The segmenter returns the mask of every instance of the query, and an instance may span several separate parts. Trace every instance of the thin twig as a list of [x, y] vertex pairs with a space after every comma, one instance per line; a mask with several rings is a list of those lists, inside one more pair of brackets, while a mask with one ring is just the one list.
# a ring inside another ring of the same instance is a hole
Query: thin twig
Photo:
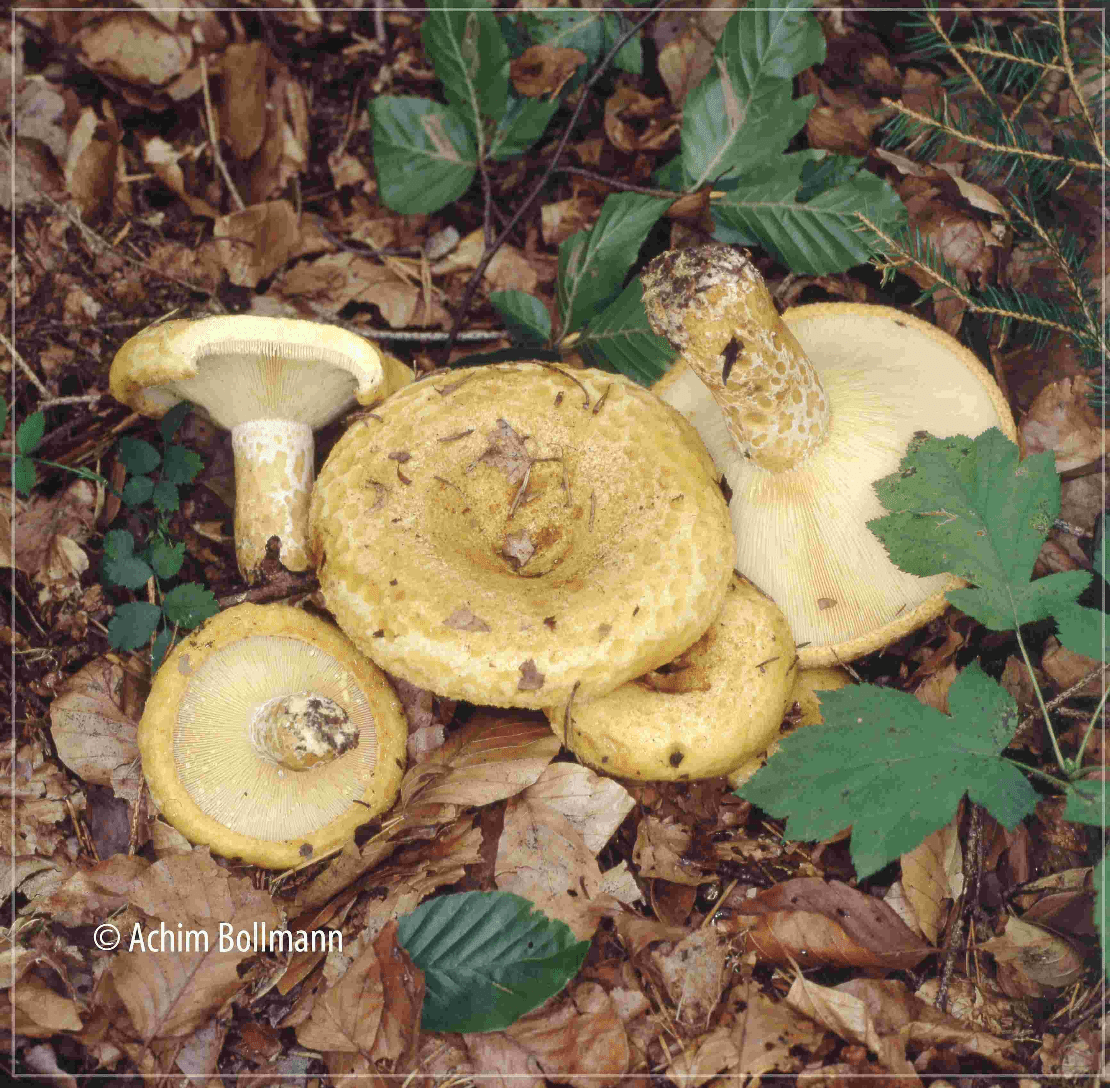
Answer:
[[199, 58], [202, 78], [201, 83], [209, 133], [209, 138], [215, 164], [223, 177], [238, 211], [243, 211], [246, 207], [231, 177], [219, 147], [219, 140], [214, 118], [210, 93], [207, 67], [205, 56], [201, 53]]
[[1088, 130], [1104, 165], [1108, 163], [1104, 144], [1100, 132], [1100, 126], [1096, 124], [1090, 113], [1087, 102], [1077, 79], [1068, 42], [1065, 15], [1065, 8], [1063, 0], [1056, 0], [1058, 27], [1062, 51], [1061, 58], [1064, 64], [1070, 86], [1077, 100]]
[[687, 194], [668, 190], [639, 185], [603, 175], [590, 170], [576, 167], [560, 167], [557, 172], [563, 174], [568, 174], [583, 177], [619, 190], [675, 200]]
[[52, 394], [26, 362], [10, 340], [0, 331], [0, 344], [8, 351], [18, 367], [41, 394], [48, 399]]
[[36, 407], [38, 411], [54, 407], [78, 404], [93, 404], [109, 394], [102, 392], [95, 392], [90, 394], [55, 397], [40, 402]]
[[620, 36], [583, 87], [576, 107], [547, 167], [492, 245], [487, 245], [482, 257], [464, 290], [463, 297], [457, 309], [442, 357], [445, 366], [484, 274], [493, 258], [544, 189], [567, 145], [594, 84], [599, 80], [621, 48], [662, 8], [653, 7], [627, 31]]

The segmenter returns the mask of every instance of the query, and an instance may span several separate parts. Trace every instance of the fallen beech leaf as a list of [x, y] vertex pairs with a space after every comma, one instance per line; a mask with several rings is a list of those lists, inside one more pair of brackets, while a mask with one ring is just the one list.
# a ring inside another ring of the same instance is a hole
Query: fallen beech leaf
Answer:
[[261, 146], [266, 126], [267, 68], [273, 60], [264, 41], [257, 40], [249, 42], [229, 44], [226, 48], [219, 63], [223, 86], [219, 115], [221, 136], [226, 138], [235, 157], [242, 161], [249, 159]]
[[587, 59], [586, 54], [576, 49], [541, 44], [531, 46], [510, 63], [510, 75], [515, 91], [526, 97], [539, 97], [545, 95], [557, 96], [566, 83]]
[[623, 84], [605, 101], [604, 130], [611, 143], [620, 150], [629, 152], [662, 150], [680, 129], [670, 106], [664, 98], [651, 98]]
[[926, 837], [918, 847], [902, 856], [900, 861], [903, 893], [912, 905], [916, 919], [927, 939], [935, 945], [938, 940], [940, 929], [947, 915], [947, 902], [958, 898], [963, 888], [962, 853], [954, 821]]
[[73, 196], [86, 219], [96, 221], [111, 210], [115, 189], [119, 143], [119, 132], [117, 126], [100, 120], [92, 107], [85, 107], [71, 133], [64, 168], [64, 174], [67, 191]]
[[124, 854], [117, 854], [90, 867], [70, 866], [62, 881], [47, 894], [35, 898], [35, 909], [62, 925], [75, 926], [97, 924], [127, 905], [131, 889], [135, 883], [146, 871], [151, 863], [144, 859]]
[[[331, 986], [314, 1004], [310, 1018], [296, 1027], [297, 1040], [303, 1046], [320, 1051], [367, 1052], [373, 1047], [382, 1015], [383, 989], [377, 951], [373, 943], [368, 940], [355, 959], [350, 960], [339, 981]], [[329, 963], [338, 953], [334, 950], [329, 953]]]
[[758, 915], [760, 920], [747, 937], [760, 956], [781, 964], [804, 962], [807, 966], [824, 965], [873, 967], [891, 970], [913, 968], [934, 950], [920, 940], [889, 906], [878, 899], [858, 891], [841, 882], [804, 877], [789, 880], [764, 891], [737, 907], [738, 913]]
[[15, 1010], [15, 1030], [20, 1034], [35, 1038], [47, 1037], [63, 1031], [75, 1032], [81, 1030], [83, 1026], [75, 1001], [54, 992], [45, 982], [36, 977], [26, 976], [11, 990], [11, 1000]]
[[213, 233], [216, 243], [216, 251], [232, 283], [240, 286], [255, 287], [262, 280], [272, 275], [284, 265], [297, 243], [298, 233], [297, 215], [291, 203], [285, 200], [276, 200], [252, 206], [216, 220]]
[[1054, 382], [1043, 389], [1036, 397], [1020, 424], [1019, 429], [1027, 454], [1050, 451], [1055, 454], [1056, 472], [1063, 473], [1095, 461], [1103, 454], [1110, 440], [1110, 430], [1103, 430], [1098, 413], [1090, 407], [1091, 381], [1084, 375]]
[[979, 948], [992, 954], [999, 963], [1006, 965], [1037, 987], [1058, 988], [1070, 985], [1083, 976], [1087, 968], [1084, 958], [1069, 941], [1041, 927], [1012, 916], [1007, 919], [1004, 934], [979, 943]]
[[[539, 281], [539, 275], [523, 254], [512, 246], [504, 245], [498, 251], [484, 272], [483, 278], [490, 287], [496, 289], [516, 289], [530, 294], [534, 292]], [[466, 235], [450, 254], [432, 266], [433, 275], [440, 276], [456, 271], [468, 271], [476, 269], [483, 255], [485, 244], [483, 231], [479, 228]]]
[[730, 938], [713, 927], [704, 927], [690, 933], [668, 950], [654, 950], [651, 954], [652, 961], [660, 973], [669, 996], [675, 1007], [675, 1016], [681, 1023], [691, 1026], [706, 1024], [720, 1000], [726, 977], [725, 962], [730, 948]]
[[75, 40], [82, 61], [90, 68], [148, 87], [159, 87], [183, 73], [193, 59], [193, 46], [189, 34], [172, 32], [148, 15], [137, 12], [128, 12], [92, 22]]
[[386, 1060], [400, 1063], [399, 1067], [408, 1068], [416, 1046], [425, 989], [423, 974], [397, 939], [397, 920], [390, 920], [380, 931], [374, 943], [381, 974], [383, 997], [382, 1014], [378, 1032], [369, 1056], [373, 1060]]
[[202, 198], [189, 194], [185, 188], [184, 174], [177, 162], [185, 153], [178, 152], [162, 137], [154, 136], [142, 142], [143, 160], [164, 184], [181, 199], [193, 213], [215, 219], [219, 217], [219, 211]]
[[575, 763], [551, 764], [529, 790], [529, 796], [536, 801], [540, 801], [559, 812], [569, 820], [581, 834], [587, 849], [596, 854], [603, 848], [635, 805], [634, 800], [627, 790], [613, 779], [604, 778], [589, 768]]
[[[0, 517], [0, 565], [11, 566], [39, 580], [45, 580], [45, 573], [52, 561], [51, 553], [57, 538], [64, 538], [77, 545], [87, 540], [95, 520], [96, 489], [89, 481], [76, 480], [58, 495], [51, 497], [34, 495], [25, 503], [16, 503], [13, 525], [8, 516], [8, 509], [4, 508]], [[14, 527], [14, 541], [10, 535]]]
[[692, 834], [686, 826], [671, 818], [648, 817], [640, 820], [637, 829], [637, 836], [633, 851], [633, 861], [641, 877], [654, 877], [689, 886], [696, 886], [706, 879], [704, 870], [694, 861], [683, 856], [692, 842]]

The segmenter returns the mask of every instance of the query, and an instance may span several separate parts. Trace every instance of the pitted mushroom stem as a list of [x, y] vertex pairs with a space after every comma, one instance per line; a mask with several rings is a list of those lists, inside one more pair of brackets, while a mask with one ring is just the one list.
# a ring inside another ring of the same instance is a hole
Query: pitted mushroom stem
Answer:
[[330, 762], [358, 745], [359, 734], [343, 708], [331, 699], [313, 692], [307, 691], [273, 698], [259, 706], [249, 725], [249, 735], [252, 745], [259, 754], [292, 771], [304, 771], [318, 765]]
[[664, 253], [650, 263], [642, 278], [644, 303], [653, 331], [666, 337], [710, 391], [723, 412], [735, 442], [755, 464], [771, 472], [782, 472], [798, 466], [824, 440], [829, 428], [829, 403], [815, 370], [791, 330], [783, 323], [759, 272], [745, 255], [724, 245], [708, 245]]

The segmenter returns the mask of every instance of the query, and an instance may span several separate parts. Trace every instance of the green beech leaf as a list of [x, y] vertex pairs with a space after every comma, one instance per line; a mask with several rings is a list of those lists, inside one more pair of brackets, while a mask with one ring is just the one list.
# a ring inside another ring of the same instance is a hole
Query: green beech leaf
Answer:
[[161, 665], [174, 639], [173, 630], [164, 627], [158, 634], [151, 647], [151, 672], [156, 672]]
[[562, 335], [574, 331], [616, 298], [645, 238], [666, 209], [672, 203], [671, 199], [630, 193], [608, 195], [592, 229], [578, 232], [560, 245], [557, 297], [563, 324]]
[[477, 151], [472, 135], [461, 118], [451, 108], [420, 98], [381, 95], [370, 103], [372, 123], [372, 152], [381, 198], [393, 210], [406, 214], [431, 213], [458, 199], [469, 188], [477, 169]]
[[879, 500], [892, 513], [867, 523], [900, 568], [919, 577], [951, 571], [977, 587], [948, 593], [949, 601], [993, 630], [1006, 630], [1047, 617], [1081, 594], [1091, 576], [1083, 571], [1057, 573], [1035, 582], [1029, 581], [1039, 550], [1059, 511], [1060, 487], [1052, 453], [1035, 454], [1020, 461], [1018, 447], [993, 427], [975, 439], [960, 435], [942, 440], [926, 435], [914, 439], [897, 472], [874, 483]]
[[190, 582], [178, 586], [166, 593], [162, 603], [167, 621], [176, 626], [187, 629], [192, 629], [219, 612], [219, 605], [212, 591], [196, 583]]
[[170, 408], [159, 422], [159, 430], [164, 443], [170, 443], [181, 424], [192, 409], [192, 405], [188, 401], [183, 401]]
[[[867, 261], [873, 252], [871, 232], [862, 227], [861, 215], [881, 229], [895, 229], [905, 217], [904, 205], [886, 181], [865, 171], [800, 203], [795, 195], [802, 183], [803, 168], [825, 153], [811, 151], [777, 157], [733, 179], [726, 196], [711, 205], [715, 222], [743, 236], [745, 244], [758, 244], [796, 273], [822, 275], [842, 271]], [[717, 239], [732, 242], [733, 237]]]
[[16, 430], [15, 439], [17, 452], [24, 454], [31, 454], [40, 445], [45, 433], [45, 418], [42, 412], [35, 412], [24, 419]]
[[167, 446], [164, 452], [163, 469], [162, 473], [163, 479], [173, 484], [180, 485], [191, 483], [203, 467], [203, 462], [199, 455], [187, 448], [176, 444], [172, 444]]
[[543, 347], [549, 342], [551, 335], [551, 320], [548, 311], [540, 300], [523, 291], [511, 290], [490, 293], [490, 302], [503, 319], [515, 344], [526, 347]]
[[665, 374], [676, 357], [676, 353], [665, 338], [657, 335], [651, 330], [642, 299], [642, 285], [638, 278], [630, 282], [617, 299], [589, 321], [575, 344], [576, 348], [593, 366], [618, 372], [648, 388]]
[[820, 840], [852, 825], [851, 856], [860, 879], [873, 874], [949, 821], [965, 792], [1009, 829], [1034, 811], [1038, 796], [1023, 775], [1000, 754], [1015, 732], [1019, 718], [1013, 698], [973, 663], [959, 675], [949, 691], [950, 717], [923, 705], [912, 695], [866, 684], [822, 694], [821, 703], [825, 724], [800, 729], [782, 740], [779, 752], [736, 793], [772, 815], [788, 818], [787, 833], [797, 840]]
[[504, 161], [525, 153], [544, 132], [559, 106], [559, 99], [548, 100], [522, 97], [510, 94], [508, 103], [490, 140], [489, 157], [496, 161]]
[[509, 88], [508, 52], [496, 15], [491, 11], [487, 0], [467, 0], [465, 7], [446, 0], [429, 0], [422, 22], [422, 38], [426, 54], [432, 62], [449, 104], [454, 107], [474, 135], [481, 131], [483, 117], [498, 119], [505, 110]]
[[688, 189], [696, 189], [725, 174], [749, 168], [760, 160], [782, 152], [803, 125], [815, 101], [812, 95], [792, 101], [792, 80], [800, 71], [824, 60], [825, 46], [820, 26], [808, 11], [812, 0], [784, 0], [776, 9], [747, 7], [731, 17], [715, 49], [713, 70], [688, 95], [683, 112], [681, 159]]
[[118, 443], [117, 452], [119, 459], [131, 474], [146, 474], [155, 470], [161, 462], [161, 455], [155, 447], [146, 441], [123, 436]]
[[135, 650], [146, 644], [154, 633], [162, 616], [162, 611], [158, 606], [144, 602], [133, 602], [118, 606], [115, 610], [115, 614], [107, 626], [109, 642], [114, 648], [124, 650]]
[[426, 987], [421, 1022], [424, 1031], [487, 1032], [504, 1029], [562, 989], [578, 971], [589, 948], [589, 941], [576, 941], [568, 925], [543, 915], [527, 900], [508, 892], [470, 892], [434, 898], [398, 920], [398, 940], [424, 974]]
[[17, 456], [13, 459], [12, 468], [12, 481], [15, 489], [21, 496], [29, 496], [37, 481], [37, 470], [33, 462], [27, 457]]
[[154, 573], [150, 566], [141, 558], [134, 554], [135, 540], [128, 530], [112, 530], [105, 535], [103, 548], [102, 571], [102, 579], [110, 584], [133, 590], [143, 587]]

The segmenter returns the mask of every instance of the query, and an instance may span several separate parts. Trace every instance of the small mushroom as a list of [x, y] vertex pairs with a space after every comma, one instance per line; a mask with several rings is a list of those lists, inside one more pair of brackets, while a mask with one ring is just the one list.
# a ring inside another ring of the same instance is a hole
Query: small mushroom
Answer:
[[681, 352], [681, 358], [654, 390], [693, 422], [727, 480], [737, 544], [736, 567], [775, 600], [790, 621], [803, 668], [850, 660], [886, 645], [938, 615], [945, 607], [944, 591], [965, 584], [953, 576], [915, 577], [896, 568], [866, 522], [886, 514], [871, 484], [896, 471], [915, 433], [975, 436], [995, 425], [1016, 441], [1016, 429], [1002, 392], [973, 354], [930, 324], [892, 308], [848, 303], [806, 305], [779, 315], [759, 273], [743, 254], [718, 244], [665, 253], [650, 264], [643, 277], [645, 307], [652, 327]]
[[407, 368], [394, 359], [385, 360], [366, 340], [342, 329], [302, 320], [238, 315], [168, 321], [145, 330], [128, 340], [117, 352], [109, 372], [112, 395], [141, 414], [159, 418], [181, 400], [190, 401], [200, 413], [231, 432], [236, 480], [235, 540], [239, 568], [247, 582], [257, 582], [271, 536], [280, 539], [279, 560], [290, 571], [306, 570], [307, 509], [314, 471], [314, 431], [338, 417], [355, 402], [369, 406], [406, 381]]
[[142, 765], [152, 799], [164, 817], [194, 843], [207, 844], [215, 853], [271, 868], [285, 868], [324, 856], [353, 837], [356, 828], [391, 806], [399, 789], [406, 756], [407, 724], [399, 701], [383, 672], [362, 657], [335, 626], [291, 606], [243, 604], [218, 614], [174, 648], [156, 674], [138, 731]]
[[734, 575], [720, 613], [702, 637], [663, 670], [638, 678], [597, 699], [544, 709], [553, 730], [579, 759], [613, 776], [642, 780], [692, 780], [725, 775], [764, 752], [778, 735], [797, 674], [795, 648], [786, 619], [774, 603], [744, 579]]
[[698, 638], [721, 606], [732, 570], [732, 530], [711, 460], [690, 424], [650, 393], [624, 378], [595, 370], [564, 370], [535, 362], [462, 369], [428, 378], [396, 393], [371, 416], [354, 424], [334, 447], [315, 484], [310, 513], [310, 545], [327, 605], [354, 644], [390, 673], [444, 696], [490, 705], [541, 708], [577, 696], [591, 698], [668, 661]]

